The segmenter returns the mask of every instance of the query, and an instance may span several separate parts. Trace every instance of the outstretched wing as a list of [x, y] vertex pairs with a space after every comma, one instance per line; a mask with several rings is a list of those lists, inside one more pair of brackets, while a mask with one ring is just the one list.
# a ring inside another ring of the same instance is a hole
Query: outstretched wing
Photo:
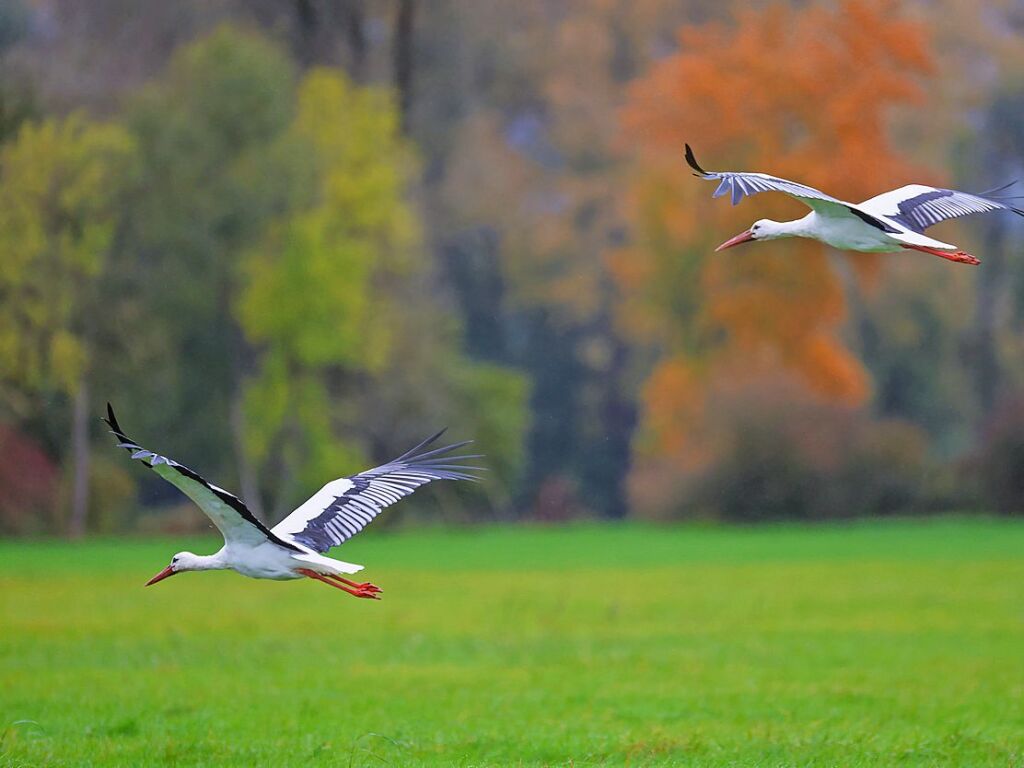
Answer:
[[730, 193], [732, 205], [736, 205], [744, 197], [762, 192], [775, 191], [784, 193], [799, 200], [817, 212], [848, 214], [848, 204], [809, 186], [762, 173], [748, 172], [709, 172], [700, 167], [695, 158], [690, 146], [685, 144], [685, 159], [696, 176], [721, 182], [712, 196], [716, 198]]
[[984, 193], [976, 194], [912, 184], [878, 195], [860, 204], [859, 208], [877, 216], [884, 216], [915, 232], [922, 233], [929, 227], [943, 221], [973, 214], [997, 210], [1008, 210], [1023, 216], [1024, 211], [1010, 203], [1021, 197], [998, 194], [1012, 185], [1007, 185]]
[[368, 524], [386, 507], [409, 495], [419, 487], [435, 480], [478, 480], [474, 473], [482, 469], [463, 462], [482, 457], [478, 455], [449, 455], [473, 441], [466, 441], [430, 450], [423, 450], [443, 434], [443, 430], [399, 457], [383, 465], [356, 475], [330, 482], [272, 529], [273, 533], [322, 553], [354, 536]]
[[303, 551], [292, 543], [281, 539], [256, 518], [240, 499], [207, 481], [197, 473], [171, 459], [143, 448], [129, 438], [120, 427], [109, 402], [105, 421], [119, 441], [118, 446], [127, 449], [133, 458], [141, 461], [159, 475], [182, 491], [207, 515], [222, 534], [226, 542], [241, 542], [257, 545], [268, 540], [294, 551]]

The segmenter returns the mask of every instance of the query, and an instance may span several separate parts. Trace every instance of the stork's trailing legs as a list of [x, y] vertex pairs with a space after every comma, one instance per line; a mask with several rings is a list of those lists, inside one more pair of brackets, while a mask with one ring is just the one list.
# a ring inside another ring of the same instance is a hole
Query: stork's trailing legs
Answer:
[[373, 584], [368, 582], [360, 583], [354, 582], [336, 574], [324, 574], [329, 578], [333, 579], [357, 590], [370, 591], [376, 593], [383, 592], [380, 588]]
[[335, 581], [331, 578], [327, 576], [308, 569], [297, 569], [297, 572], [302, 574], [310, 578], [318, 580], [328, 585], [342, 590], [354, 596], [367, 599], [380, 599], [378, 592], [381, 590], [370, 584], [355, 584], [346, 580], [342, 580], [351, 585], [355, 588], [351, 588]]
[[917, 250], [923, 252], [956, 262], [972, 265], [977, 265], [982, 262], [974, 256], [961, 250], [953, 251], [947, 251], [925, 246], [904, 244], [903, 248]]

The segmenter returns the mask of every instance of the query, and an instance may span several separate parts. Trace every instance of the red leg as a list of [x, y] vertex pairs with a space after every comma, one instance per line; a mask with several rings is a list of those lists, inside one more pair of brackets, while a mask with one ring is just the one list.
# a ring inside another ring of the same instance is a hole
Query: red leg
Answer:
[[315, 579], [331, 586], [342, 590], [354, 596], [367, 599], [380, 599], [376, 592], [363, 589], [353, 589], [333, 581], [324, 575], [308, 569], [297, 569], [297, 572], [302, 574], [310, 578]]
[[358, 590], [370, 591], [378, 593], [382, 591], [380, 588], [373, 584], [368, 582], [360, 583], [354, 582], [339, 575], [331, 574], [323, 574], [328, 578], [333, 579]]
[[977, 265], [981, 263], [976, 257], [963, 251], [946, 251], [925, 246], [911, 245], [903, 244], [904, 248], [920, 251], [959, 263], [973, 265]]

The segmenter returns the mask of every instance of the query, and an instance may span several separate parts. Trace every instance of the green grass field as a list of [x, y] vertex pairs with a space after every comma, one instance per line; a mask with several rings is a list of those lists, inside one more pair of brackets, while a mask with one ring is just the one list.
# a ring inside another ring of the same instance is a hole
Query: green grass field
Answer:
[[386, 590], [383, 602], [362, 601], [312, 582], [255, 582], [230, 573], [185, 574], [145, 590], [141, 585], [179, 549], [213, 552], [216, 541], [0, 542], [0, 766], [186, 766], [793, 765], [1024, 765], [1024, 522], [967, 519], [825, 527], [718, 528], [611, 526], [366, 533], [335, 554], [369, 566], [363, 574]]

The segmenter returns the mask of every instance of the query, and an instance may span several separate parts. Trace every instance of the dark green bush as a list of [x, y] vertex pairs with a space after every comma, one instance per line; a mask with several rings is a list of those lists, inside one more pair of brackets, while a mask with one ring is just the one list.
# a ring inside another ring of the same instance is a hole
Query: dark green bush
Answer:
[[926, 440], [917, 428], [902, 422], [874, 419], [863, 410], [829, 404], [792, 393], [776, 391], [769, 394], [748, 392], [720, 404], [717, 429], [723, 438], [717, 455], [691, 482], [687, 507], [696, 508], [702, 516], [731, 521], [750, 521], [794, 519], [821, 520], [916, 512], [925, 504], [927, 471]]
[[977, 473], [980, 494], [990, 508], [1004, 514], [1024, 514], [1024, 395], [1015, 395], [1006, 398], [995, 408], [982, 432], [977, 457]]

